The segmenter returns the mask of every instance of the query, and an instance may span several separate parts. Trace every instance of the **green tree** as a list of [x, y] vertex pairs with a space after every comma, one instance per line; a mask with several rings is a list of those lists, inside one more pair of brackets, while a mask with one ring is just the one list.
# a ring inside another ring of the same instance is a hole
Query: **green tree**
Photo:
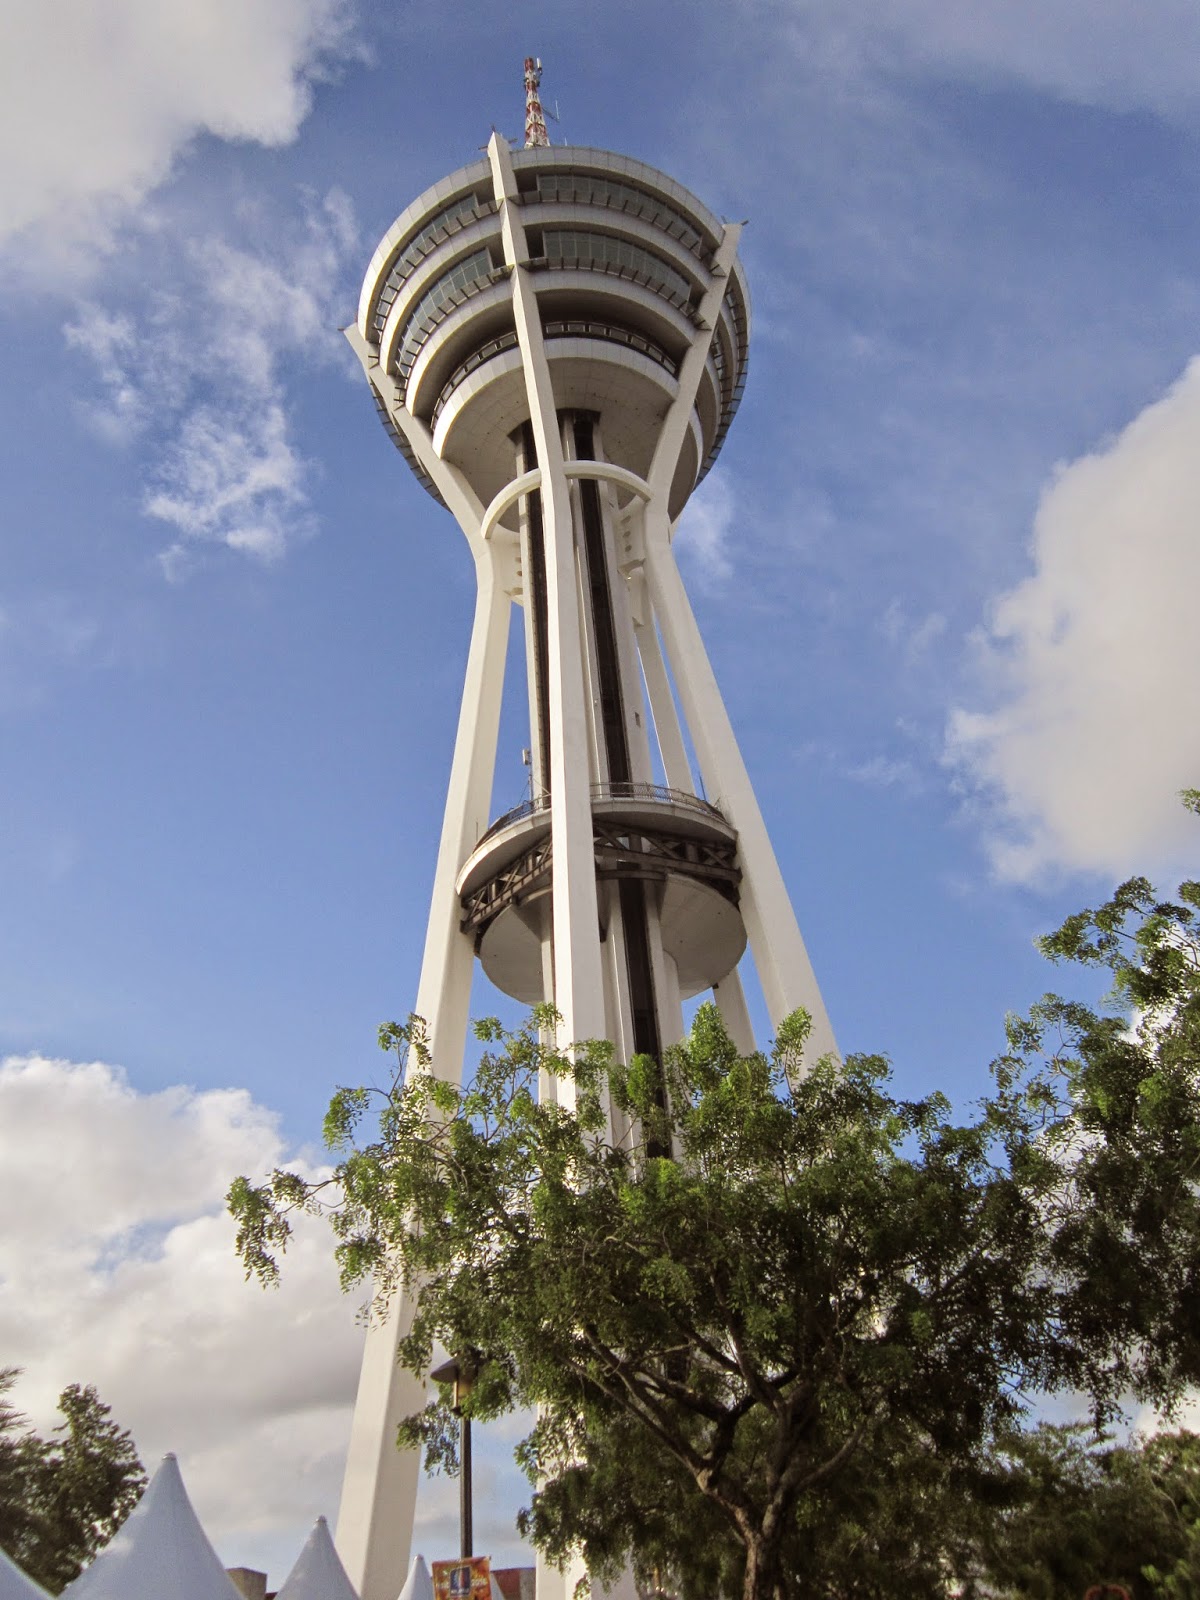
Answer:
[[[542, 1011], [515, 1034], [483, 1023], [484, 1053], [472, 1084], [462, 1091], [436, 1078], [419, 1021], [380, 1030], [400, 1069], [384, 1091], [339, 1090], [325, 1124], [337, 1171], [326, 1186], [280, 1171], [264, 1186], [237, 1179], [229, 1195], [246, 1269], [272, 1281], [297, 1206], [328, 1210], [344, 1284], [410, 1285], [418, 1306], [399, 1358], [414, 1371], [427, 1371], [434, 1342], [479, 1359], [470, 1412], [480, 1420], [528, 1405], [540, 1414], [520, 1453], [535, 1488], [523, 1526], [553, 1560], [580, 1551], [593, 1571], [609, 1575], [626, 1559], [690, 1597], [931, 1593], [970, 1565], [973, 1532], [960, 1521], [936, 1536], [938, 1506], [967, 1491], [973, 1508], [997, 1490], [996, 1458], [1036, 1395], [1084, 1395], [1095, 1428], [1114, 1418], [1129, 1395], [1169, 1410], [1200, 1373], [1200, 984], [1195, 925], [1200, 885], [1184, 884], [1177, 904], [1158, 903], [1144, 880], [1132, 880], [1100, 911], [1080, 913], [1044, 943], [1053, 959], [1107, 964], [1116, 981], [1112, 1004], [1102, 1011], [1052, 996], [1009, 1025], [1009, 1050], [994, 1065], [995, 1091], [958, 1122], [944, 1096], [896, 1098], [883, 1057], [805, 1061], [806, 1018], [783, 1025], [770, 1056], [738, 1057], [712, 1007], [701, 1008], [689, 1039], [663, 1061], [615, 1062], [607, 1045], [552, 1048], [553, 1014]], [[405, 1427], [439, 1461], [453, 1460], [452, 1422], [443, 1396]]]
[[[0, 1547], [36, 1581], [57, 1594], [109, 1540], [139, 1499], [147, 1481], [130, 1434], [111, 1419], [110, 1408], [101, 1402], [94, 1387], [71, 1385], [60, 1394], [58, 1408], [63, 1418], [47, 1439], [36, 1435], [8, 1402], [0, 1402]], [[0, 1397], [6, 1394], [19, 1374], [14, 1368], [0, 1374]]]
[[1104, 1583], [1123, 1586], [1137, 1600], [1174, 1600], [1200, 1593], [1200, 1438], [1188, 1432], [1166, 1433], [1115, 1447], [1109, 1439], [1088, 1438], [1083, 1426], [1045, 1426], [1011, 1440], [1002, 1467], [1003, 1495], [989, 1515], [975, 1518], [979, 1566], [986, 1572], [991, 1592], [1005, 1600], [1076, 1600], [1092, 1585]]
[[38, 1523], [30, 1485], [40, 1457], [41, 1443], [31, 1434], [25, 1416], [14, 1407], [8, 1397], [19, 1376], [19, 1368], [0, 1368], [0, 1548], [15, 1559], [36, 1531]]

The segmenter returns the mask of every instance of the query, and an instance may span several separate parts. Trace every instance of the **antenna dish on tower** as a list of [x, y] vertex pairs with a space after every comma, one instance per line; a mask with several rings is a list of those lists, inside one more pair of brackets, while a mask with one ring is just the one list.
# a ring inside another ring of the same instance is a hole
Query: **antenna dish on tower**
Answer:
[[545, 118], [539, 95], [539, 89], [542, 73], [542, 64], [540, 58], [528, 57], [524, 61], [524, 81], [526, 102], [525, 147], [549, 146], [550, 142], [546, 127]]

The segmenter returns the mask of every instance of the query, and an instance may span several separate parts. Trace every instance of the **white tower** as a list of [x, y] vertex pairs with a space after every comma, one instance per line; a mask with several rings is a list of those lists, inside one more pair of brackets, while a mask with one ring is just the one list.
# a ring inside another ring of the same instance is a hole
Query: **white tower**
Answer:
[[[461, 1073], [475, 960], [502, 991], [527, 1004], [549, 999], [563, 1016], [563, 1041], [610, 1037], [622, 1053], [659, 1053], [682, 1036], [681, 1000], [711, 990], [732, 1038], [747, 1052], [755, 1045], [737, 968], [748, 942], [773, 1026], [800, 1004], [812, 1014], [814, 1054], [836, 1047], [798, 925], [674, 558], [672, 533], [690, 493], [714, 461], [742, 395], [748, 359], [749, 308], [735, 225], [724, 224], [662, 172], [601, 150], [549, 146], [537, 94], [540, 62], [526, 61], [527, 147], [516, 151], [494, 133], [485, 157], [424, 192], [389, 229], [369, 265], [351, 338], [387, 429], [423, 486], [455, 516], [476, 563], [477, 601], [415, 1011], [428, 1023], [437, 1074]], [[395, 1345], [410, 1309], [399, 1297], [387, 1322], [368, 1331], [336, 1542], [363, 1600], [396, 1600], [407, 1569], [419, 1468], [416, 1454], [395, 1449], [396, 1422], [425, 1404], [424, 1383], [395, 1366]], [[511, 604], [524, 609], [532, 772], [531, 801], [493, 821], [491, 800]], [[685, 727], [700, 766], [701, 799], [689, 759]], [[554, 1580], [539, 1570], [542, 1600]]]

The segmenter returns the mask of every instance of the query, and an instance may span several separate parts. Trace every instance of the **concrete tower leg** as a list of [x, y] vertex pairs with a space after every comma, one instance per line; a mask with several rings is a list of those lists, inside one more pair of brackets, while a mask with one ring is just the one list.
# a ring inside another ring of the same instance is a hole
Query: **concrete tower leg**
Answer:
[[459, 868], [489, 824], [512, 602], [505, 589], [501, 550], [490, 544], [479, 547], [476, 563], [478, 585], [475, 616], [466, 669], [463, 697], [434, 881], [433, 893], [415, 1009], [428, 1025], [436, 1076], [458, 1079], [461, 1073], [475, 958], [472, 939], [460, 930], [462, 908], [455, 885]]
[[[427, 1023], [435, 1073], [456, 1082], [460, 1078], [475, 958], [471, 939], [460, 931], [461, 906], [454, 886], [458, 869], [487, 825], [493, 782], [511, 604], [506, 549], [484, 542], [477, 536], [482, 509], [429, 450], [425, 457], [439, 478], [439, 487], [453, 499], [476, 558], [477, 598], [415, 1011]], [[420, 1472], [419, 1453], [396, 1448], [398, 1422], [425, 1404], [425, 1381], [397, 1366], [397, 1344], [410, 1328], [415, 1305], [408, 1294], [394, 1294], [385, 1314], [369, 1323], [351, 1430], [336, 1539], [339, 1554], [362, 1600], [396, 1600], [396, 1574], [407, 1571]], [[416, 445], [428, 446], [410, 422]], [[378, 368], [368, 373], [377, 389]]]
[[[461, 908], [455, 886], [457, 870], [487, 825], [493, 781], [511, 601], [501, 582], [499, 552], [490, 546], [478, 546], [476, 608], [415, 1012], [427, 1022], [436, 1075], [458, 1082], [461, 1076], [474, 962], [473, 941], [460, 931]], [[407, 1571], [420, 1469], [419, 1452], [396, 1448], [398, 1422], [425, 1404], [425, 1382], [396, 1364], [397, 1341], [410, 1329], [414, 1306], [403, 1290], [393, 1297], [385, 1318], [373, 1318], [369, 1325], [349, 1445], [336, 1542], [343, 1563], [362, 1600], [395, 1600], [395, 1573]]]
[[736, 968], [718, 983], [713, 985], [713, 997], [721, 1017], [725, 1030], [741, 1055], [750, 1055], [756, 1050], [756, 1044], [751, 1021], [739, 972]]
[[[635, 620], [636, 637], [651, 711], [667, 784], [686, 793], [692, 791], [693, 779], [674, 699], [662, 655], [653, 615], [649, 615], [645, 621]], [[639, 574], [638, 582], [644, 586], [645, 578]]]
[[811, 1051], [818, 1056], [837, 1047], [773, 850], [673, 554], [667, 504], [704, 368], [736, 255], [740, 226], [727, 224], [714, 257], [712, 277], [696, 311], [696, 333], [680, 367], [676, 395], [660, 431], [648, 478], [651, 498], [644, 515], [645, 575], [688, 727], [710, 795], [737, 831], [741, 871], [740, 904], [754, 959], [774, 1027], [800, 1004], [812, 1015]]
[[741, 909], [772, 1025], [776, 1027], [791, 1011], [802, 1005], [813, 1019], [809, 1050], [813, 1059], [838, 1048], [783, 879], [670, 545], [665, 512], [652, 503], [646, 515], [646, 574], [674, 678], [710, 796], [737, 831], [742, 880], [740, 888]]

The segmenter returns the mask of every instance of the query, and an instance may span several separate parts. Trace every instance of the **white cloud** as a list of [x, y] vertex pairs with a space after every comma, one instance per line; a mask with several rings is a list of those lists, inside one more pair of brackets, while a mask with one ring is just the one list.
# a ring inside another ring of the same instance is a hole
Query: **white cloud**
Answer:
[[[315, 1219], [300, 1218], [277, 1291], [247, 1283], [233, 1253], [233, 1223], [224, 1211], [224, 1194], [234, 1174], [261, 1175], [278, 1163], [314, 1171], [303, 1155], [286, 1149], [276, 1116], [239, 1089], [137, 1091], [120, 1070], [99, 1062], [79, 1064], [30, 1056], [0, 1059], [0, 1165], [9, 1199], [0, 1226], [0, 1359], [24, 1369], [14, 1399], [41, 1429], [53, 1423], [56, 1397], [69, 1382], [92, 1383], [135, 1439], [148, 1468], [173, 1449], [202, 1523], [226, 1563], [266, 1569], [277, 1587], [319, 1513], [335, 1519], [362, 1344], [357, 1300], [339, 1292], [329, 1231]], [[512, 1527], [517, 1507], [528, 1498], [510, 1458], [521, 1418], [479, 1431], [476, 1526], [501, 1564], [526, 1560]], [[431, 1559], [456, 1548], [457, 1485], [441, 1479], [423, 1490], [418, 1505], [418, 1547]]]
[[318, 1224], [302, 1227], [286, 1261], [281, 1290], [268, 1293], [246, 1283], [232, 1249], [232, 1221], [224, 1215], [223, 1192], [237, 1171], [257, 1174], [287, 1158], [276, 1117], [239, 1090], [137, 1092], [113, 1067], [25, 1057], [0, 1062], [0, 1164], [10, 1202], [0, 1232], [0, 1346], [6, 1362], [25, 1368], [16, 1399], [43, 1426], [51, 1419], [56, 1395], [70, 1381], [94, 1383], [121, 1423], [131, 1429], [148, 1466], [169, 1449], [177, 1450], [200, 1517], [226, 1559], [291, 1560], [316, 1513], [334, 1515], [361, 1345], [354, 1304], [338, 1291], [329, 1238]]
[[918, 621], [910, 617], [899, 600], [894, 597], [889, 603], [880, 621], [880, 631], [888, 643], [902, 650], [908, 660], [912, 662], [925, 655], [933, 644], [945, 634], [948, 620], [942, 613], [933, 610]]
[[[256, 412], [220, 413], [203, 404], [184, 420], [178, 435], [164, 453], [158, 474], [161, 487], [149, 493], [144, 504], [147, 514], [167, 523], [185, 540], [216, 540], [267, 562], [282, 556], [289, 534], [289, 513], [304, 503], [303, 464], [288, 441], [286, 419], [281, 405], [273, 402]], [[164, 555], [168, 575], [178, 576], [178, 561], [186, 547], [177, 541]], [[292, 530], [305, 525], [292, 519]]]
[[198, 133], [281, 146], [294, 138], [309, 108], [312, 82], [328, 61], [348, 48], [350, 5], [344, 0], [143, 0], [15, 0], [0, 10], [0, 244], [19, 256], [75, 262], [77, 274], [114, 226], [169, 174], [176, 157]]
[[236, 245], [220, 235], [186, 240], [174, 226], [149, 230], [140, 242], [146, 276], [173, 289], [112, 308], [86, 301], [64, 331], [68, 346], [94, 364], [99, 382], [80, 386], [96, 396], [80, 406], [90, 425], [111, 443], [136, 446], [148, 456], [143, 510], [171, 530], [171, 543], [159, 554], [164, 573], [175, 580], [192, 568], [200, 545], [217, 544], [268, 563], [280, 557], [291, 542], [312, 532], [306, 492], [307, 464], [292, 440], [284, 368], [289, 361], [324, 362], [344, 360], [335, 308], [346, 297], [342, 277], [357, 238], [352, 210], [345, 195], [334, 190], [318, 202], [306, 200], [300, 220], [250, 216], [250, 241]]
[[1196, 669], [1195, 599], [1200, 587], [1200, 358], [1164, 397], [1147, 407], [1117, 438], [1060, 470], [1043, 495], [1034, 525], [1033, 574], [997, 601], [981, 648], [997, 701], [990, 711], [955, 710], [947, 735], [950, 759], [997, 801], [989, 844], [995, 867], [1002, 877], [1027, 881], [1048, 867], [1113, 873], [1173, 871], [1195, 853], [1194, 824], [1178, 807], [1177, 790], [1200, 783], [1200, 674]]
[[846, 0], [834, 11], [819, 0], [794, 0], [785, 10], [806, 53], [827, 77], [852, 82], [867, 62], [885, 74], [924, 69], [938, 75], [1020, 83], [1063, 99], [1119, 111], [1148, 109], [1164, 116], [1193, 120], [1200, 107], [1200, 11], [1188, 0], [1145, 0], [1133, 7], [1124, 0], [1092, 0], [1085, 6], [1074, 0], [965, 0], [950, 6], [942, 0]]
[[1082, 103], [1123, 110], [1145, 107], [1168, 113], [1194, 113], [1200, 105], [1200, 11], [1187, 0], [1147, 0], [1133, 8], [1123, 0], [1092, 0], [1084, 7], [1070, 0], [979, 0], [949, 7], [936, 0], [890, 0], [880, 8], [886, 25], [897, 29], [916, 58], [964, 70], [1009, 75], [1038, 89]]
[[713, 470], [691, 496], [679, 521], [679, 551], [682, 559], [695, 573], [701, 585], [707, 589], [720, 590], [731, 580], [734, 569], [728, 546], [734, 515], [734, 498], [726, 477], [718, 470]]
[[849, 768], [845, 774], [849, 778], [868, 787], [885, 789], [895, 787], [914, 789], [919, 786], [919, 776], [912, 762], [906, 759], [899, 759], [878, 754], [868, 760]]

